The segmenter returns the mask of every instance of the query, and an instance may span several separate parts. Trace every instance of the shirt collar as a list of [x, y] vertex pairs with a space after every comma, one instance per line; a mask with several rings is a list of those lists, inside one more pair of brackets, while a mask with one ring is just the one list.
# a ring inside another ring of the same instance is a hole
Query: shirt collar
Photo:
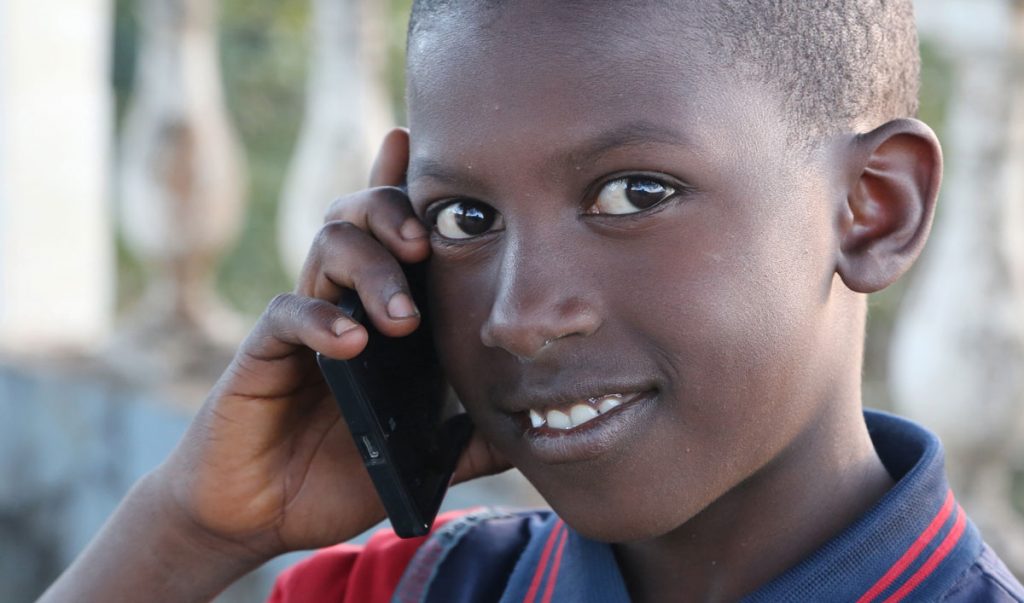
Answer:
[[[943, 451], [937, 436], [909, 421], [880, 411], [865, 411], [865, 418], [877, 453], [897, 483], [873, 508], [813, 554], [748, 597], [745, 602], [842, 600], [863, 603], [911, 598], [922, 600], [935, 600], [978, 555], [982, 546], [980, 536], [953, 497], [946, 478]], [[537, 517], [530, 529], [533, 535], [510, 579], [503, 601], [543, 602], [555, 600], [628, 601], [627, 591], [610, 545], [587, 539], [572, 530], [560, 519], [552, 514]]]
[[812, 600], [883, 601], [904, 599], [913, 593], [915, 600], [938, 600], [937, 594], [945, 591], [962, 571], [970, 565], [980, 552], [982, 544], [978, 533], [954, 498], [947, 481], [941, 444], [935, 435], [911, 421], [878, 411], [865, 411], [865, 417], [872, 440], [880, 459], [897, 482], [872, 509], [802, 562], [748, 597], [747, 601]]

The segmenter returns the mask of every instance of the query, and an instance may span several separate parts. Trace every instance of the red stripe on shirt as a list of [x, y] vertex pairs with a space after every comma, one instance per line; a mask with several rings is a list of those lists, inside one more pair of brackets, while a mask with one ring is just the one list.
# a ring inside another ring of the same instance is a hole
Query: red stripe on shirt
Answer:
[[919, 584], [925, 580], [948, 555], [958, 543], [966, 525], [966, 516], [961, 507], [957, 504], [957, 517], [953, 527], [941, 543], [929, 557], [926, 561], [893, 595], [886, 599], [884, 603], [895, 603], [900, 601], [913, 591]]
[[[411, 539], [399, 539], [391, 529], [377, 531], [364, 546], [343, 544], [324, 549], [286, 570], [278, 578], [267, 603], [302, 603], [328, 601], [343, 603], [390, 603], [411, 560], [428, 537], [424, 536]], [[450, 521], [465, 515], [466, 511], [445, 512], [436, 518], [431, 531], [435, 532]]]
[[954, 508], [955, 502], [953, 494], [950, 489], [942, 506], [939, 511], [930, 523], [915, 541], [907, 550], [873, 586], [858, 599], [856, 603], [867, 603], [873, 600], [883, 592], [913, 563], [936, 536], [946, 522]]
[[563, 529], [557, 550], [554, 559], [551, 571], [548, 578], [542, 603], [551, 603], [551, 600], [555, 584], [557, 580], [559, 571], [560, 564], [568, 535], [567, 529]]
[[541, 557], [527, 593], [524, 599], [524, 603], [533, 603], [541, 582], [546, 571], [549, 558], [556, 539], [564, 524], [562, 520], [558, 519], [554, 525], [543, 550]]

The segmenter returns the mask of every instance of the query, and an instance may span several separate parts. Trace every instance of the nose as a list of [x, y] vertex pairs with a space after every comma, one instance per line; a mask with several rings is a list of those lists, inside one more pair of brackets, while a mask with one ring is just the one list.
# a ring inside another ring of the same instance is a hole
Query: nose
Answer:
[[580, 274], [586, 271], [562, 253], [545, 252], [542, 245], [533, 245], [528, 252], [523, 246], [510, 246], [506, 248], [497, 277], [498, 283], [490, 313], [481, 328], [481, 340], [485, 346], [503, 349], [523, 361], [535, 360], [560, 341], [579, 336], [588, 336], [597, 331], [602, 321], [599, 309], [593, 300], [593, 292], [588, 290]]

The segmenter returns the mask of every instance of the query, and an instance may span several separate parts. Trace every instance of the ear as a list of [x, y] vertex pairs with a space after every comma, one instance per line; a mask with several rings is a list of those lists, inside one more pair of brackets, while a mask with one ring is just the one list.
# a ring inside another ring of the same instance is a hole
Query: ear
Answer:
[[837, 271], [847, 287], [856, 292], [871, 293], [889, 286], [907, 271], [918, 257], [930, 232], [942, 171], [942, 151], [936, 135], [926, 124], [914, 119], [896, 119], [852, 140], [847, 155], [849, 183], [845, 204], [840, 208], [839, 225], [839, 256]]

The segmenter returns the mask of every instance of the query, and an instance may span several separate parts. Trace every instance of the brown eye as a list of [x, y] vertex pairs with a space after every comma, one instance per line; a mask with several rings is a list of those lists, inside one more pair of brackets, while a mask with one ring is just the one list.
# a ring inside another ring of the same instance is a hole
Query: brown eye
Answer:
[[502, 227], [501, 217], [496, 210], [488, 205], [480, 202], [470, 201], [459, 201], [448, 204], [439, 211], [436, 216], [436, 227], [439, 234], [445, 238], [454, 239], [465, 239], [484, 234], [494, 229]]
[[621, 215], [639, 212], [654, 206], [676, 194], [676, 189], [651, 178], [637, 177], [624, 177], [609, 182], [602, 187], [594, 204], [585, 212], [592, 214], [604, 214]]

